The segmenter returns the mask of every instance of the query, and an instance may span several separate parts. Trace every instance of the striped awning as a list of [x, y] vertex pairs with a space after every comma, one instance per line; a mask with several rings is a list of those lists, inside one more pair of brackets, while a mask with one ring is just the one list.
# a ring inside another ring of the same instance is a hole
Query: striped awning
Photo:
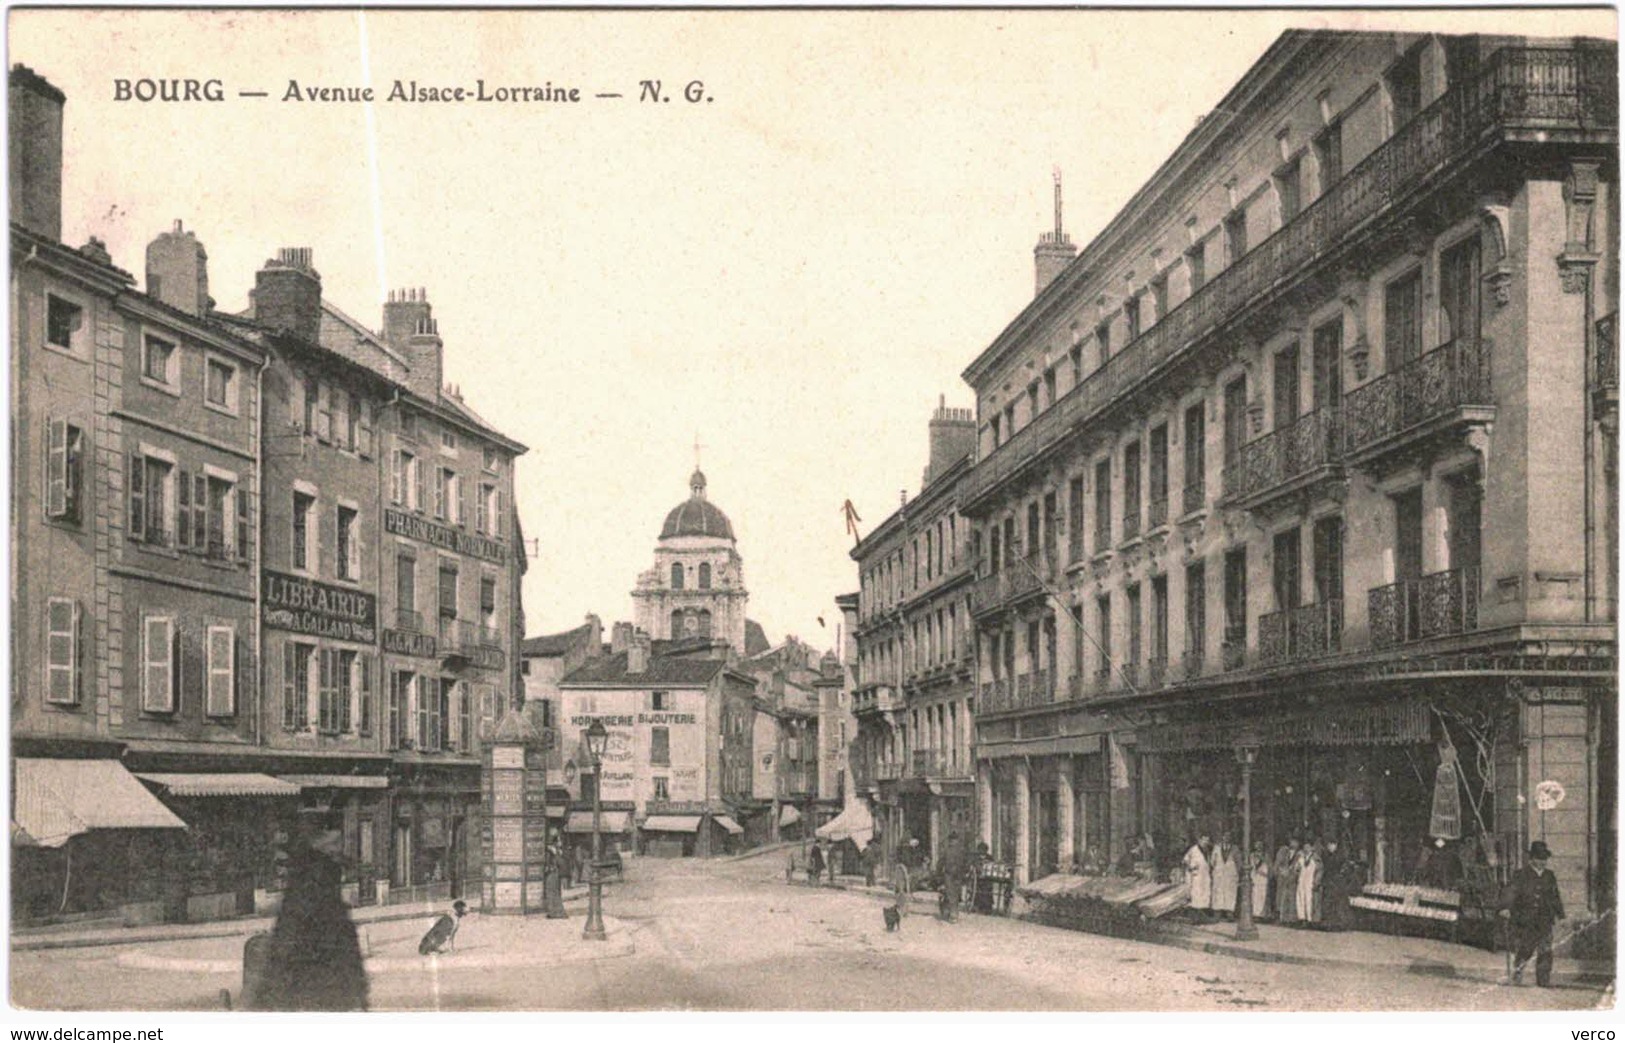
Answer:
[[76, 760], [41, 758], [19, 758], [15, 760], [15, 787], [14, 826], [41, 847], [59, 847], [73, 836], [95, 829], [122, 828], [186, 828], [186, 824], [152, 795], [116, 760]]
[[664, 832], [694, 832], [698, 830], [702, 820], [701, 816], [695, 815], [651, 815], [644, 822], [642, 826], [643, 831]]
[[278, 778], [303, 789], [333, 788], [338, 789], [386, 789], [388, 785], [388, 777], [379, 775], [370, 775], [358, 776], [334, 774], [285, 774]]
[[788, 804], [783, 804], [780, 809], [780, 825], [790, 825], [799, 822], [801, 818], [800, 812], [792, 805]]
[[738, 824], [733, 818], [727, 815], [716, 815], [712, 817], [714, 823], [722, 828], [731, 835], [738, 835], [744, 832], [743, 827]]
[[244, 796], [282, 797], [298, 796], [302, 790], [299, 785], [258, 773], [136, 773], [143, 781], [162, 787], [169, 795], [177, 797], [221, 797]]

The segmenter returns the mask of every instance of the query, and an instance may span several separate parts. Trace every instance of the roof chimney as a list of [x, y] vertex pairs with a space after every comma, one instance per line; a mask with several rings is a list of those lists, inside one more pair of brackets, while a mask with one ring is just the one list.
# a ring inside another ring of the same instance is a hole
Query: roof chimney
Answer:
[[1054, 189], [1054, 227], [1052, 232], [1042, 233], [1034, 250], [1036, 274], [1035, 296], [1043, 291], [1069, 264], [1076, 255], [1076, 248], [1064, 231], [1062, 212], [1062, 184], [1061, 173], [1058, 167], [1053, 171]]
[[929, 424], [929, 457], [922, 481], [922, 488], [974, 451], [976, 443], [976, 427], [972, 410], [967, 408], [945, 407], [945, 395], [940, 395], [938, 408], [934, 412]]
[[19, 64], [11, 67], [9, 84], [9, 200], [11, 219], [35, 233], [60, 243], [61, 235], [64, 93], [27, 67]]
[[313, 250], [307, 247], [280, 249], [276, 258], [267, 261], [257, 274], [253, 299], [254, 321], [267, 328], [292, 335], [308, 343], [318, 344], [321, 319], [321, 277], [313, 267]]
[[184, 231], [181, 220], [176, 220], [171, 231], [162, 233], [148, 245], [146, 253], [146, 282], [148, 295], [170, 306], [193, 315], [206, 315], [214, 304], [208, 293], [207, 253], [192, 231]]
[[418, 396], [431, 401], [437, 400], [442, 391], [442, 343], [425, 288], [408, 288], [390, 292], [384, 306], [384, 337], [389, 346], [405, 358], [409, 366], [408, 387]]
[[612, 624], [611, 633], [610, 651], [612, 655], [616, 655], [627, 652], [632, 640], [633, 630], [632, 624], [628, 622], [616, 622]]
[[651, 646], [650, 636], [640, 630], [633, 634], [627, 649], [628, 660], [627, 669], [628, 674], [642, 674], [646, 672], [649, 665]]

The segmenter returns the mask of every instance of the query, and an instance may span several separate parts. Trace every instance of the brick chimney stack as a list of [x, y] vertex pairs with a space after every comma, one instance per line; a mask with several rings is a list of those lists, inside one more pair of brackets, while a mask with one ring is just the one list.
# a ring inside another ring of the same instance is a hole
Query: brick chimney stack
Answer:
[[651, 651], [651, 641], [649, 635], [640, 630], [633, 634], [627, 649], [628, 661], [627, 670], [629, 674], [644, 674], [648, 669]]
[[946, 407], [944, 395], [939, 397], [939, 406], [934, 412], [929, 425], [929, 458], [922, 480], [922, 488], [961, 460], [973, 452], [976, 444], [976, 427], [972, 409]]
[[272, 330], [290, 334], [308, 343], [318, 343], [321, 317], [321, 277], [313, 267], [313, 252], [310, 247], [280, 249], [276, 258], [268, 260], [256, 276], [256, 285], [253, 294], [253, 309], [256, 322]]
[[10, 69], [8, 118], [9, 126], [9, 202], [11, 218], [31, 231], [57, 242], [61, 241], [64, 93], [27, 67], [19, 64]]
[[1076, 255], [1077, 250], [1063, 228], [1061, 171], [1057, 168], [1054, 172], [1054, 230], [1042, 234], [1034, 250], [1036, 277], [1035, 296], [1043, 291], [1071, 262]]
[[384, 334], [386, 342], [407, 361], [409, 367], [408, 386], [414, 393], [428, 400], [436, 400], [442, 391], [443, 346], [425, 288], [409, 288], [390, 292], [384, 307]]
[[206, 250], [192, 231], [184, 231], [180, 220], [176, 220], [171, 231], [162, 233], [148, 245], [146, 253], [146, 282], [148, 294], [168, 305], [193, 315], [207, 315], [214, 303], [209, 295]]
[[617, 655], [627, 651], [632, 641], [633, 633], [633, 625], [628, 622], [616, 622], [612, 624], [611, 633], [610, 651], [612, 655]]

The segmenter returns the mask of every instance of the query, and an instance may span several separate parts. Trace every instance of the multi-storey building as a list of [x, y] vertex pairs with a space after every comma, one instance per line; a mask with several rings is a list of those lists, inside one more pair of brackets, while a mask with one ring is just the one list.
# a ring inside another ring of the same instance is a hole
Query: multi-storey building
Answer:
[[[1592, 41], [1292, 31], [1282, 36], [1074, 261], [1054, 263], [1059, 230], [1039, 244], [1039, 293], [964, 373], [977, 394], [978, 460], [957, 493], [975, 527], [980, 835], [1025, 878], [1067, 866], [1089, 847], [1115, 859], [1136, 832], [1175, 853], [1199, 831], [1242, 836], [1237, 750], [1254, 752], [1250, 833], [1273, 849], [1290, 833], [1340, 839], [1384, 882], [1505, 870], [1534, 838], [1548, 843], [1571, 917], [1611, 911], [1616, 807], [1614, 342], [1619, 229], [1614, 45]], [[1460, 822], [1434, 813], [1435, 797], [1460, 786]]]
[[918, 839], [935, 860], [952, 831], [967, 839], [973, 823], [971, 746], [974, 655], [968, 597], [972, 576], [967, 520], [959, 511], [959, 488], [968, 471], [976, 431], [971, 411], [940, 405], [930, 423], [930, 451], [920, 494], [874, 528], [850, 553], [859, 566], [860, 584], [855, 631], [858, 670], [852, 708], [858, 722], [854, 753], [860, 785], [868, 794], [887, 858], [907, 839]]
[[476, 846], [467, 841], [479, 805], [479, 743], [517, 694], [522, 554], [512, 504], [513, 461], [525, 448], [496, 432], [441, 382], [441, 339], [421, 291], [392, 296], [377, 334], [323, 300], [310, 249], [284, 250], [258, 274], [249, 311], [232, 316], [213, 309], [204, 246], [178, 224], [148, 246], [144, 294], [95, 241], [75, 252], [60, 245], [62, 94], [22, 68], [11, 74], [12, 200], [17, 320], [12, 336], [17, 447], [41, 466], [16, 468], [14, 531], [20, 561], [14, 606], [43, 620], [39, 643], [14, 635], [14, 749], [25, 764], [15, 812], [51, 828], [28, 869], [72, 880], [74, 908], [123, 906], [127, 918], [200, 918], [255, 910], [277, 886], [275, 850], [297, 828], [342, 829], [349, 901], [457, 892], [478, 869]]
[[[253, 755], [262, 735], [257, 713], [257, 430], [263, 350], [210, 316], [205, 250], [177, 225], [147, 251], [147, 293], [93, 240], [75, 251], [61, 243], [63, 95], [35, 73], [19, 66], [10, 72], [12, 308], [12, 749], [17, 761], [14, 821], [40, 834], [18, 859], [15, 898], [19, 915], [112, 907], [132, 919], [183, 918], [252, 910], [255, 888], [268, 886], [274, 821], [291, 810], [298, 787], [263, 775]], [[223, 765], [242, 772], [235, 787], [169, 773]], [[167, 802], [168, 810], [129, 773], [138, 772]]]

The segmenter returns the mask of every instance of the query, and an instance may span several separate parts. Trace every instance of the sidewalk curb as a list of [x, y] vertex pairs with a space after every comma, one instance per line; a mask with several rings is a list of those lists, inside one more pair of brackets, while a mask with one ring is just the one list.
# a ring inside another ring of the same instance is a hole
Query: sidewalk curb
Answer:
[[[194, 925], [160, 925], [116, 929], [128, 932], [114, 936], [103, 934], [74, 936], [70, 934], [12, 937], [9, 944], [12, 952], [37, 951], [118, 946], [215, 939], [249, 935], [271, 929], [275, 922], [274, 917], [254, 917]], [[353, 908], [351, 920], [359, 928], [372, 924], [431, 918], [444, 911], [437, 905], [429, 908], [401, 906], [399, 912], [357, 914]], [[565, 904], [585, 900], [587, 893], [584, 887], [577, 893], [563, 895]]]

